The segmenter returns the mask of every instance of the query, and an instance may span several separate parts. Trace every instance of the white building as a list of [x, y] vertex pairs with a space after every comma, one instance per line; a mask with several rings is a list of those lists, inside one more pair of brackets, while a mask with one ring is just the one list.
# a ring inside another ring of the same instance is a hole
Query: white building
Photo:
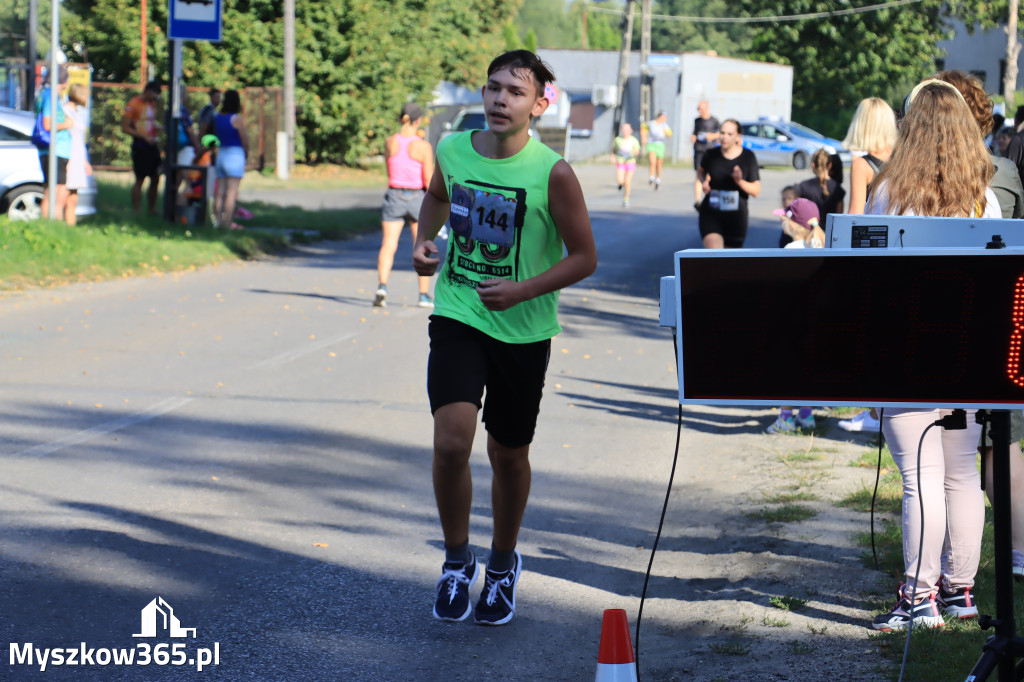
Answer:
[[[663, 109], [668, 115], [670, 127], [677, 133], [671, 139], [668, 155], [671, 160], [683, 160], [692, 158], [690, 138], [699, 100], [708, 100], [712, 115], [721, 120], [766, 115], [789, 120], [791, 113], [793, 70], [791, 66], [721, 57], [700, 53], [657, 53], [650, 56], [647, 67], [652, 89], [651, 115]], [[569, 111], [562, 113], [560, 124], [571, 126], [572, 134], [568, 157], [571, 161], [592, 158], [609, 152], [614, 133], [613, 128], [620, 55], [618, 51], [559, 49], [539, 49], [537, 54], [553, 68], [558, 89], [569, 96]], [[641, 66], [639, 51], [630, 54], [622, 121], [631, 123], [639, 131]]]
[[[937, 60], [936, 70], [956, 69], [971, 73], [980, 78], [988, 94], [1001, 94], [1003, 90], [1002, 82], [1005, 72], [1005, 62], [1007, 39], [1004, 25], [985, 31], [977, 29], [971, 35], [962, 22], [953, 21], [955, 36], [950, 40], [937, 43], [945, 52], [945, 56]], [[1018, 58], [1018, 74], [1024, 74], [1024, 52]], [[1020, 88], [1020, 75], [1017, 88]], [[1014, 112], [1008, 112], [1011, 117]]]

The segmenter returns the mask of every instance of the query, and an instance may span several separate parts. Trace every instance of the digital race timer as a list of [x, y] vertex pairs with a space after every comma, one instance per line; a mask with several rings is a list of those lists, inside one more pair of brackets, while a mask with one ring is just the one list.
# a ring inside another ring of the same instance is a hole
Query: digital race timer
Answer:
[[680, 403], [973, 407], [1002, 408], [1024, 404], [1024, 249], [773, 250], [683, 251], [676, 253], [676, 302]]

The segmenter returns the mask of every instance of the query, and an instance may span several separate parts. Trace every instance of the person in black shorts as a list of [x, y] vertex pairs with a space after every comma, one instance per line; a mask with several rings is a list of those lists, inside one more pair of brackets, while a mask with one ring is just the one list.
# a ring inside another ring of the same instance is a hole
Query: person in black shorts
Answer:
[[[444, 560], [435, 590], [433, 617], [456, 623], [473, 615], [477, 624], [492, 626], [510, 623], [516, 614], [516, 591], [523, 568], [523, 557], [517, 548], [531, 483], [530, 451], [537, 422], [552, 338], [561, 330], [557, 317], [558, 291], [591, 275], [597, 266], [597, 252], [582, 188], [570, 165], [557, 153], [530, 135], [530, 122], [547, 111], [551, 71], [532, 51], [514, 50], [492, 60], [482, 94], [488, 129], [457, 132], [437, 144], [436, 167], [423, 200], [413, 261], [417, 274], [428, 277], [440, 268], [435, 289], [435, 307], [428, 326], [430, 345], [427, 373], [427, 390], [434, 422], [431, 476], [444, 540]], [[494, 531], [485, 571], [470, 544], [474, 476], [470, 466], [480, 407], [487, 432], [487, 454], [491, 468], [490, 508]], [[432, 241], [446, 221], [450, 232], [444, 252]], [[482, 573], [484, 584], [475, 608], [469, 591]]]
[[[698, 105], [698, 116], [694, 123], [694, 131], [690, 138], [693, 144], [694, 162], [694, 170], [699, 169], [704, 155], [707, 150], [713, 148], [720, 135], [720, 123], [716, 118], [710, 115], [708, 101], [702, 100]], [[694, 193], [695, 199], [694, 208], [698, 210], [704, 194], [699, 175], [694, 181]]]
[[720, 131], [720, 147], [708, 150], [704, 155], [700, 166], [697, 170], [705, 195], [699, 207], [699, 227], [704, 248], [741, 248], [745, 240], [748, 224], [748, 196], [758, 197], [760, 190], [759, 169], [756, 157], [753, 152], [743, 147], [739, 121], [730, 119], [721, 124]]
[[157, 82], [148, 82], [141, 94], [134, 97], [127, 103], [121, 123], [121, 130], [132, 138], [131, 156], [135, 182], [131, 189], [132, 208], [137, 212], [141, 210], [142, 186], [148, 177], [147, 201], [149, 213], [155, 215], [158, 195], [159, 171], [161, 163], [161, 153], [159, 145], [159, 136], [163, 129], [156, 112], [156, 105], [162, 90]]

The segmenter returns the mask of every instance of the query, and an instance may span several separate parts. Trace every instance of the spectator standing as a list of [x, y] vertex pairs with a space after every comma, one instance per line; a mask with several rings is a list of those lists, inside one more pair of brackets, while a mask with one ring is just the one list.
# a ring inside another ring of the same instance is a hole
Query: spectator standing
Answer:
[[198, 117], [198, 130], [201, 137], [209, 134], [213, 134], [214, 128], [214, 122], [217, 110], [221, 103], [222, 95], [220, 90], [213, 88], [208, 92], [209, 102], [201, 108]]
[[850, 174], [850, 196], [848, 212], [852, 214], [863, 214], [867, 195], [867, 189], [882, 166], [890, 157], [897, 134], [895, 115], [891, 107], [883, 99], [872, 97], [860, 101], [842, 145], [854, 153]]
[[68, 92], [68, 102], [65, 106], [65, 112], [72, 125], [69, 130], [71, 137], [71, 150], [67, 165], [67, 197], [65, 205], [65, 222], [70, 226], [76, 225], [77, 219], [78, 191], [88, 187], [88, 178], [93, 172], [89, 159], [86, 142], [88, 118], [88, 91], [86, 86], [77, 83], [71, 85]]
[[[993, 163], [993, 173], [989, 186], [997, 198], [1002, 218], [1020, 218], [1024, 213], [1024, 187], [1013, 163], [990, 152], [990, 157]], [[994, 126], [994, 117], [992, 113], [992, 102], [979, 79], [962, 71], [956, 70], [938, 72], [932, 77], [954, 85], [965, 99], [983, 136], [988, 136]]]
[[121, 123], [121, 130], [132, 138], [131, 156], [135, 182], [131, 189], [131, 201], [136, 214], [141, 210], [143, 184], [148, 178], [147, 200], [148, 210], [151, 215], [157, 215], [158, 186], [161, 162], [161, 154], [158, 137], [163, 127], [158, 121], [156, 105], [161, 93], [160, 85], [152, 80], [144, 88], [142, 93], [128, 101]]
[[632, 126], [628, 123], [622, 123], [620, 135], [614, 138], [613, 145], [612, 159], [616, 169], [616, 178], [619, 190], [624, 192], [623, 206], [628, 208], [630, 196], [632, 179], [636, 169], [637, 158], [640, 154], [641, 148], [640, 142], [633, 134]]
[[797, 185], [799, 196], [812, 201], [817, 206], [820, 224], [825, 226], [828, 215], [835, 213], [843, 213], [843, 201], [845, 197], [845, 191], [841, 184], [831, 177], [832, 167], [831, 155], [823, 149], [819, 149], [812, 155], [811, 166], [815, 177], [805, 180]]
[[1014, 133], [1007, 146], [1005, 153], [1005, 157], [1012, 161], [1017, 169], [1019, 177], [1024, 185], [1024, 135], [1021, 131], [1022, 126], [1024, 126], [1024, 106], [1019, 106], [1014, 117]]
[[[202, 146], [196, 131], [195, 123], [188, 109], [188, 92], [182, 88], [182, 100], [179, 112], [179, 120], [177, 134], [177, 157], [176, 161], [178, 166], [187, 166], [192, 165], [197, 156], [202, 152]], [[176, 194], [178, 198], [178, 205], [182, 205], [181, 196], [183, 191], [182, 185], [187, 192], [189, 180], [187, 171], [178, 171], [177, 176], [177, 185]]]
[[992, 125], [989, 133], [985, 139], [986, 145], [989, 149], [990, 153], [997, 154], [999, 153], [996, 141], [996, 134], [1003, 128], [1005, 121], [1005, 117], [1001, 114], [993, 113], [992, 118]]
[[215, 211], [218, 226], [230, 229], [242, 229], [241, 225], [233, 222], [240, 183], [244, 175], [249, 146], [242, 110], [240, 95], [237, 90], [229, 90], [224, 93], [223, 101], [220, 112], [215, 116], [214, 125], [215, 134], [220, 144], [216, 159], [217, 188], [216, 192]]
[[[385, 141], [385, 150], [388, 175], [388, 186], [382, 208], [382, 221], [383, 241], [378, 257], [379, 285], [375, 294], [374, 306], [380, 307], [387, 306], [387, 285], [403, 227], [408, 221], [414, 244], [417, 238], [419, 214], [426, 188], [433, 173], [433, 151], [431, 145], [420, 137], [423, 110], [413, 102], [402, 106], [399, 118], [401, 129]], [[420, 276], [418, 307], [433, 308], [433, 301], [429, 295], [430, 277]]]
[[[435, 595], [434, 618], [461, 622], [473, 611], [469, 592], [481, 569], [469, 545], [472, 486], [470, 459], [482, 397], [488, 456], [492, 471], [491, 496], [493, 536], [482, 592], [475, 608], [476, 623], [502, 626], [515, 618], [517, 585], [524, 565], [516, 544], [529, 495], [531, 478], [530, 453], [553, 336], [561, 330], [557, 318], [558, 292], [595, 272], [597, 257], [588, 211], [580, 185], [568, 162], [529, 134], [530, 121], [548, 109], [544, 86], [555, 79], [549, 68], [533, 52], [518, 50], [499, 55], [491, 63], [482, 93], [489, 129], [457, 133], [439, 141], [436, 166], [420, 213], [421, 231], [413, 254], [418, 274], [428, 276], [442, 266], [435, 289], [437, 306], [429, 324], [430, 348], [427, 385], [434, 421], [433, 483], [444, 539], [445, 559]], [[451, 224], [446, 255], [442, 260], [432, 240], [447, 219]]]
[[1004, 126], [996, 132], [995, 139], [995, 153], [1002, 158], [1007, 158], [1007, 151], [1010, 142], [1015, 133], [1012, 127], [1008, 126]]
[[[885, 409], [882, 430], [903, 479], [902, 523], [905, 577], [893, 609], [873, 619], [873, 628], [884, 631], [906, 629], [913, 618], [915, 625], [931, 628], [944, 626], [943, 612], [961, 619], [978, 616], [973, 590], [980, 558], [984, 506], [976, 460], [980, 429], [974, 418], [975, 410], [968, 410], [965, 429], [948, 429], [935, 423], [952, 412], [946, 409]], [[866, 210], [872, 214], [991, 218], [1001, 217], [997, 199], [987, 185], [994, 170], [978, 126], [961, 92], [945, 81], [930, 79], [916, 86], [908, 99], [892, 154], [872, 186]]]
[[660, 189], [662, 165], [666, 150], [666, 142], [672, 135], [672, 131], [667, 122], [668, 118], [666, 111], [659, 111], [654, 120], [641, 124], [641, 142], [648, 154], [650, 175], [649, 184], [656, 190]]
[[[698, 103], [698, 116], [695, 120], [691, 140], [693, 147], [694, 167], [695, 171], [701, 167], [702, 158], [706, 151], [714, 146], [719, 137], [720, 124], [718, 120], [710, 114], [708, 101], [703, 100]], [[704, 194], [700, 178], [696, 177], [694, 183], [695, 210], [699, 210]]]
[[707, 151], [697, 172], [706, 194], [699, 208], [699, 227], [704, 248], [742, 248], [748, 227], [748, 196], [758, 197], [760, 186], [758, 162], [753, 152], [743, 147], [739, 121], [728, 119], [720, 127], [720, 146]]
[[[51, 94], [48, 77], [44, 77], [45, 86], [40, 92], [36, 101], [35, 112], [38, 116], [42, 114], [42, 124], [44, 129], [50, 132], [50, 145], [39, 149], [41, 166], [45, 183], [49, 184], [49, 155], [52, 151], [57, 161], [56, 195], [57, 205], [53, 213], [58, 219], [66, 218], [67, 188], [67, 168], [72, 146], [72, 138], [70, 130], [75, 123], [67, 117], [62, 100], [67, 91], [69, 76], [66, 66], [58, 65], [57, 120], [55, 125], [51, 119]], [[50, 194], [48, 189], [44, 193], [41, 205], [41, 217], [48, 218], [50, 213], [49, 206]]]

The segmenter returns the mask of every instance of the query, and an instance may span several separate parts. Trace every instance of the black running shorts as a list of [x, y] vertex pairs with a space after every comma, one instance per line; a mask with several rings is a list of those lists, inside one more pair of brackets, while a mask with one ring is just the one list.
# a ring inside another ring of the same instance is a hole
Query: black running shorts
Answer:
[[133, 138], [131, 152], [133, 172], [137, 181], [146, 178], [158, 179], [161, 160], [161, 153], [159, 147], [148, 143], [138, 138]]
[[[428, 393], [432, 414], [442, 406], [456, 402], [467, 402], [483, 408], [483, 421], [489, 434], [505, 448], [516, 448], [531, 444], [533, 440], [550, 352], [551, 339], [527, 344], [515, 344], [499, 341], [470, 326], [449, 318], [431, 315], [429, 325], [430, 349], [428, 365]], [[486, 400], [482, 401], [486, 389]]]

